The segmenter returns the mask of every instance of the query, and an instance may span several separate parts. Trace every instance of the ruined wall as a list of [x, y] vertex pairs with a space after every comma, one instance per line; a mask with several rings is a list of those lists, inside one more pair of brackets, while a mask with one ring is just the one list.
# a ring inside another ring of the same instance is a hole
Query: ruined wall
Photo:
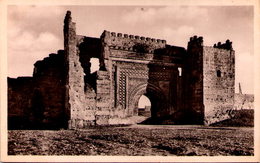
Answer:
[[[76, 25], [72, 20], [70, 11], [68, 11], [64, 21], [64, 51], [59, 51], [58, 54], [53, 54], [41, 61], [36, 62], [33, 77], [29, 78], [8, 79], [8, 111], [10, 125], [22, 122], [27, 122], [21, 124], [25, 126], [30, 123], [36, 126], [47, 126], [75, 128], [83, 128], [92, 125], [127, 124], [135, 122], [130, 119], [138, 114], [138, 101], [141, 95], [146, 95], [151, 100], [151, 116], [157, 120], [157, 124], [164, 120], [164, 124], [210, 124], [227, 118], [230, 110], [232, 110], [234, 102], [234, 86], [235, 72], [234, 53], [230, 40], [223, 44], [219, 43], [211, 47], [203, 47], [203, 38], [195, 36], [190, 38], [187, 51], [183, 48], [169, 45], [163, 40], [105, 31], [98, 38], [76, 35]], [[92, 57], [100, 59], [100, 67], [98, 71], [90, 74], [91, 61]], [[245, 102], [251, 107], [252, 98], [238, 95], [236, 98], [237, 104]], [[235, 108], [240, 107], [235, 104]]]
[[33, 86], [32, 77], [19, 77], [17, 78], [8, 78], [8, 129], [21, 129], [26, 128], [29, 123], [29, 116], [30, 114], [29, 109], [31, 105], [32, 93]]
[[[90, 59], [93, 58], [97, 58], [100, 60], [102, 60], [101, 55], [101, 40], [98, 38], [89, 37], [85, 36], [77, 35], [76, 34], [77, 40], [76, 48], [77, 46], [77, 52], [79, 56], [79, 60], [83, 69], [85, 74], [85, 78], [87, 78], [87, 76], [91, 74], [91, 69], [90, 71], [91, 66]], [[85, 81], [86, 83], [86, 80]]]
[[8, 124], [9, 129], [15, 128], [29, 129], [36, 128], [41, 129], [62, 128], [66, 128], [67, 124], [66, 120], [66, 116], [64, 112], [65, 79], [64, 76], [64, 55], [63, 51], [58, 51], [58, 54], [50, 54], [49, 57], [44, 58], [44, 60], [36, 62], [34, 70], [33, 77], [12, 79], [8, 79]]
[[234, 109], [237, 110], [246, 109], [250, 109], [254, 110], [254, 95], [252, 94], [247, 94], [237, 93], [235, 94], [234, 103]]
[[[64, 42], [65, 58], [66, 72], [67, 70], [66, 79], [66, 103], [65, 107], [69, 116], [69, 128], [82, 128], [89, 125], [93, 123], [95, 119], [94, 114], [94, 109], [92, 105], [87, 105], [86, 98], [90, 100], [94, 98], [95, 94], [91, 89], [86, 90], [87, 86], [85, 84], [84, 79], [85, 75], [84, 70], [81, 64], [79, 54], [80, 52], [77, 46], [78, 40], [76, 33], [76, 24], [72, 20], [70, 11], [68, 11], [65, 18], [64, 23]], [[93, 100], [91, 103], [93, 104]]]
[[[65, 97], [65, 86], [64, 55], [64, 51], [60, 50], [57, 54], [50, 54], [49, 57], [44, 58], [44, 60], [36, 62], [33, 74], [34, 82], [35, 86], [33, 92], [36, 97], [32, 97], [38, 102], [35, 102], [36, 107], [40, 107], [38, 103], [42, 103], [43, 111], [42, 117], [38, 117], [37, 120], [44, 125], [52, 126], [54, 128], [58, 128], [62, 127], [66, 128], [68, 119], [64, 109]], [[33, 109], [37, 109], [34, 107], [33, 105]]]
[[203, 89], [204, 95], [203, 97], [205, 109], [205, 124], [209, 124], [223, 120], [229, 118], [229, 112], [233, 109], [235, 88], [234, 86], [235, 82], [235, 54], [233, 50], [229, 47], [228, 49], [222, 48], [227, 46], [223, 46], [219, 47], [203, 47], [203, 77], [204, 75], [203, 84], [204, 82]]

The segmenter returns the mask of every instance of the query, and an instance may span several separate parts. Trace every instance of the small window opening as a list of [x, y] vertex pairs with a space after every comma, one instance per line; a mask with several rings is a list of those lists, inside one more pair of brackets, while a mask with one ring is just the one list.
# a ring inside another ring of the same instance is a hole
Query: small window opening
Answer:
[[90, 61], [91, 65], [90, 69], [91, 73], [92, 73], [99, 70], [99, 59], [97, 58], [91, 58]]
[[217, 70], [217, 77], [221, 77], [221, 71], [219, 70]]
[[178, 67], [179, 76], [182, 76], [182, 68], [180, 67]]

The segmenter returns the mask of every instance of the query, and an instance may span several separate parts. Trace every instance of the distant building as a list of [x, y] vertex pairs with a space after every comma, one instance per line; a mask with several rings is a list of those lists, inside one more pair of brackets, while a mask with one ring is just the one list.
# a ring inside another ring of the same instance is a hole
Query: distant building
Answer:
[[151, 106], [145, 106], [145, 108], [138, 108], [138, 116], [151, 117]]

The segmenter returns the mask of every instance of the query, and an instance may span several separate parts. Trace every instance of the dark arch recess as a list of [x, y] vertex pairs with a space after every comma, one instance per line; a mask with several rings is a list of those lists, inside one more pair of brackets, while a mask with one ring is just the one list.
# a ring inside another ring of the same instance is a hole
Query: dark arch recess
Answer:
[[[164, 110], [161, 108], [166, 108], [165, 104], [166, 105], [167, 103], [165, 102], [166, 98], [162, 90], [154, 85], [150, 84], [140, 84], [130, 93], [130, 97], [129, 102], [130, 109], [134, 110], [134, 109], [138, 107], [138, 102], [141, 96], [144, 95], [150, 100], [151, 104], [151, 118], [147, 121], [151, 121], [151, 119], [155, 121], [160, 117], [160, 115], [159, 111]], [[133, 113], [136, 114], [136, 111]]]

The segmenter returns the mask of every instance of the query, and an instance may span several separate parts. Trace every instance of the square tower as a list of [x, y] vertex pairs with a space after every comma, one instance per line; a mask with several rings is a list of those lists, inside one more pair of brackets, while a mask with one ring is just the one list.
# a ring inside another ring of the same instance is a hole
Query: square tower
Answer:
[[187, 107], [191, 112], [200, 113], [204, 113], [204, 124], [208, 124], [207, 125], [221, 121], [230, 117], [230, 111], [233, 110], [234, 103], [235, 87], [235, 52], [232, 48], [232, 43], [228, 40], [222, 44], [220, 42], [212, 47], [208, 46], [203, 46], [203, 41], [202, 37], [197, 38], [196, 35], [190, 39], [188, 46], [188, 55], [187, 64], [189, 72], [188, 79], [188, 90], [189, 94]]

